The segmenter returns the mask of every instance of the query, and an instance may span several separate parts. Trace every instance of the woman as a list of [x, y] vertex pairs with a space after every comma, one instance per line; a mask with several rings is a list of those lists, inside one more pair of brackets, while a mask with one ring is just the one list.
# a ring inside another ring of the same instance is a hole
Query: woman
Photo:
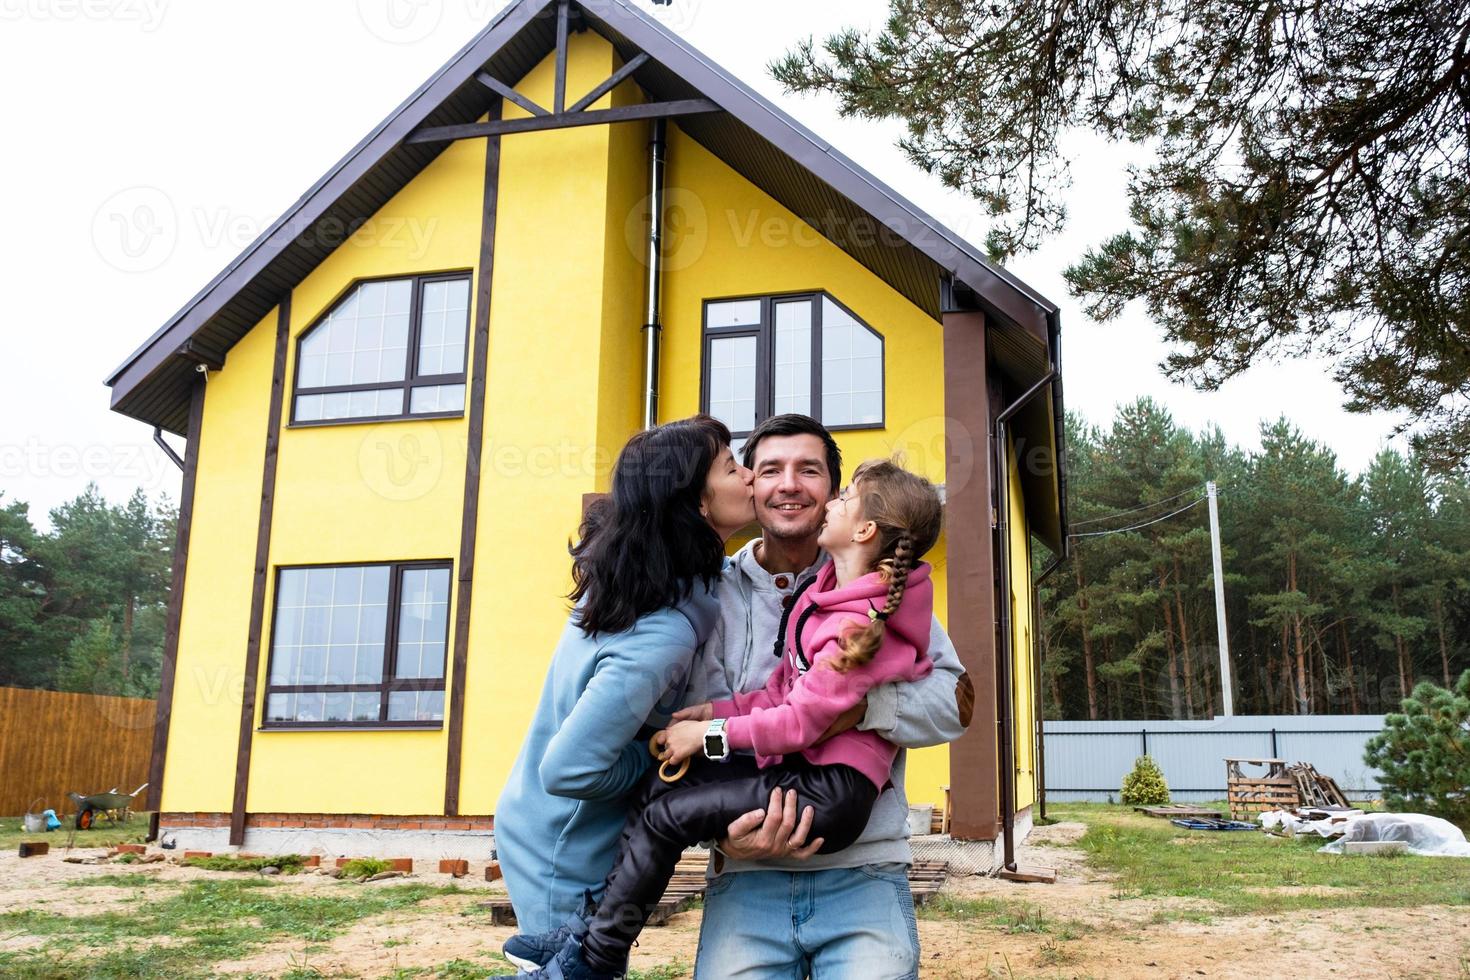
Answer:
[[506, 952], [519, 966], [544, 962], [566, 937], [565, 924], [581, 922], [577, 915], [610, 871], [626, 815], [626, 798], [652, 762], [646, 741], [682, 703], [690, 663], [715, 622], [718, 602], [711, 591], [725, 563], [725, 540], [754, 518], [750, 473], [732, 457], [728, 428], [709, 416], [696, 416], [637, 433], [622, 450], [614, 470], [611, 495], [590, 512], [572, 554], [575, 607], [555, 651], [536, 713], [494, 814], [497, 850], [521, 934], [507, 943]]

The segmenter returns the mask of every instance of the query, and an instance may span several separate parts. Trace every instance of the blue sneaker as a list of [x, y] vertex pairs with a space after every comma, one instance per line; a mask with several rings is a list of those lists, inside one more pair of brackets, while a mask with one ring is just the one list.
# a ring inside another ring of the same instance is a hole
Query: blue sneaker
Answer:
[[542, 969], [554, 958], [571, 936], [571, 929], [565, 924], [552, 932], [539, 934], [515, 934], [503, 944], [502, 952], [506, 959], [525, 972], [534, 972]]
[[502, 953], [508, 960], [524, 972], [533, 973], [546, 967], [557, 955], [570, 938], [580, 939], [587, 932], [588, 922], [595, 913], [595, 905], [589, 892], [585, 894], [581, 908], [566, 919], [563, 925], [548, 933], [534, 934], [517, 934], [509, 938], [502, 947]]
[[514, 975], [497, 975], [497, 978], [509, 978], [513, 980], [622, 980], [624, 975], [596, 971], [587, 964], [583, 958], [580, 938], [569, 937], [559, 951], [542, 966], [535, 969], [523, 968]]

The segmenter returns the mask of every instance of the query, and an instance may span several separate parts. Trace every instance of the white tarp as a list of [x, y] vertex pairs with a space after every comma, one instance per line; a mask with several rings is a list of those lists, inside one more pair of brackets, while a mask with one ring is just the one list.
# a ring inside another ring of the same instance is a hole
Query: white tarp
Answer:
[[1351, 819], [1346, 823], [1342, 836], [1320, 848], [1319, 852], [1342, 853], [1347, 842], [1370, 841], [1405, 841], [1408, 853], [1425, 856], [1447, 856], [1470, 857], [1470, 843], [1459, 828], [1444, 819], [1420, 814], [1368, 813]]
[[[1296, 835], [1315, 833], [1325, 839], [1343, 834], [1349, 820], [1363, 815], [1363, 811], [1353, 809], [1333, 812], [1325, 818], [1314, 820], [1303, 815], [1286, 810], [1265, 811], [1258, 816], [1263, 829], [1272, 830], [1279, 828], [1284, 832]], [[1319, 813], [1324, 811], [1306, 811]]]

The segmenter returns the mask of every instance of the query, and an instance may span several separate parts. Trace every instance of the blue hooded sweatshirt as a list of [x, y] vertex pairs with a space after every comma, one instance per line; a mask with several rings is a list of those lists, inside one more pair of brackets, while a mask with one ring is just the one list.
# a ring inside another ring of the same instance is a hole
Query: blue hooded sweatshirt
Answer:
[[585, 890], [597, 897], [616, 856], [618, 839], [626, 818], [626, 798], [653, 761], [645, 739], [638, 736], [645, 727], [665, 728], [670, 714], [682, 706], [693, 656], [711, 632], [718, 613], [718, 598], [697, 582], [691, 598], [641, 617], [627, 632], [586, 636], [570, 619], [555, 650], [537, 710], [495, 811], [494, 831], [498, 856], [521, 932], [530, 934], [551, 932], [580, 907]]

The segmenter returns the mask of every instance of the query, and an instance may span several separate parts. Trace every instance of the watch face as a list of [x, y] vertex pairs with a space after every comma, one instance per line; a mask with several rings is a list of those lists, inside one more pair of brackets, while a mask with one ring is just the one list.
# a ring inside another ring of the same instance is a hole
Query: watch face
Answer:
[[715, 736], [706, 735], [705, 740], [705, 752], [707, 756], [718, 756], [724, 753], [724, 748], [723, 740]]

